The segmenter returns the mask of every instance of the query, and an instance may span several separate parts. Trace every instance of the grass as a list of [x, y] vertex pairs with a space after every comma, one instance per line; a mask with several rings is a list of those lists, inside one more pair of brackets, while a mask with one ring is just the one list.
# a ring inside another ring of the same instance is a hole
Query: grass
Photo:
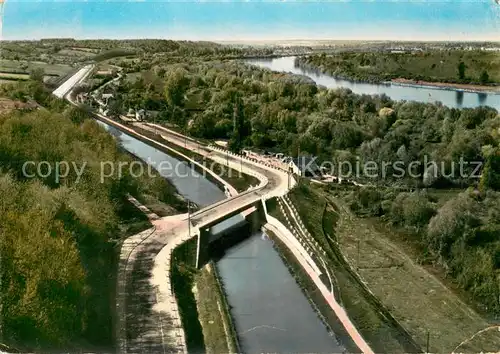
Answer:
[[133, 73], [130, 73], [126, 74], [125, 79], [126, 82], [130, 84], [132, 84], [136, 82], [136, 81], [142, 77], [142, 76], [141, 72], [137, 72]]
[[5, 85], [14, 83], [14, 82], [18, 80], [1, 79], [0, 80], [0, 85], [4, 85], [5, 83]]
[[[430, 336], [430, 352], [450, 352], [461, 342], [483, 328], [488, 327], [488, 322], [462, 302], [454, 292], [442, 284], [442, 282], [418, 263], [417, 256], [405, 247], [403, 235], [390, 234], [390, 230], [376, 227], [371, 220], [362, 219], [354, 216], [342, 202], [341, 200], [330, 195], [325, 197], [338, 206], [338, 219], [335, 230], [340, 249], [353, 267], [359, 266], [358, 272], [369, 288], [392, 314], [404, 327], [421, 347], [425, 348], [428, 331]], [[470, 352], [497, 351], [500, 346], [500, 335], [491, 332], [484, 335], [482, 341], [474, 341], [460, 348]], [[324, 195], [322, 190], [317, 192]], [[394, 240], [400, 238], [399, 243]]]
[[[43, 69], [46, 75], [50, 75], [63, 76], [67, 74], [74, 69], [69, 65], [63, 64], [51, 64], [39, 61], [22, 61], [8, 60], [2, 59], [0, 62], [0, 71], [13, 71], [25, 73], [25, 72], [29, 72], [34, 69], [39, 68]], [[23, 64], [25, 64], [27, 68], [23, 68]]]
[[301, 183], [288, 194], [306, 227], [327, 254], [327, 266], [335, 276], [339, 295], [337, 300], [345, 309], [358, 330], [375, 352], [406, 353], [415, 351], [414, 347], [397, 326], [384, 316], [380, 307], [346, 267], [337, 249], [336, 244], [330, 241], [335, 237], [333, 233], [327, 237], [323, 230], [323, 226], [330, 227], [335, 225], [338, 217], [335, 209], [331, 206], [325, 207], [327, 201], [322, 194], [310, 186]]
[[171, 271], [171, 279], [174, 293], [177, 300], [180, 315], [185, 334], [187, 348], [189, 352], [201, 353], [205, 352], [204, 336], [202, 327], [199, 318], [195, 296], [193, 292], [197, 270], [195, 266], [197, 239], [198, 238], [194, 237], [189, 240], [176, 247], [173, 252]]
[[216, 354], [229, 352], [234, 353], [239, 352], [237, 342], [236, 334], [227, 303], [217, 275], [217, 269], [213, 262], [209, 262], [199, 273], [196, 277], [197, 301], [199, 314], [205, 340], [206, 352]]
[[94, 48], [78, 47], [72, 47], [71, 49], [75, 51], [80, 51], [88, 53], [96, 53], [100, 50]]
[[121, 209], [119, 210], [119, 214], [121, 218], [120, 229], [122, 233], [122, 239], [133, 235], [152, 227], [150, 222], [145, 214], [131, 203], [127, 201], [121, 205]]
[[86, 51], [71, 49], [62, 49], [56, 54], [60, 55], [73, 57], [77, 57], [84, 58], [92, 57], [96, 54], [95, 53]]

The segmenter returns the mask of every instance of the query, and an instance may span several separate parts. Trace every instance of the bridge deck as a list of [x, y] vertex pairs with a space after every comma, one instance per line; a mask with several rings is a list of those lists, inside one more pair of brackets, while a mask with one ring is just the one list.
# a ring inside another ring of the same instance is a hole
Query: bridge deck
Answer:
[[240, 212], [250, 207], [261, 200], [263, 192], [259, 191], [251, 191], [238, 195], [232, 198], [227, 199], [200, 210], [193, 214], [191, 218], [191, 222], [193, 226], [200, 228], [211, 226]]

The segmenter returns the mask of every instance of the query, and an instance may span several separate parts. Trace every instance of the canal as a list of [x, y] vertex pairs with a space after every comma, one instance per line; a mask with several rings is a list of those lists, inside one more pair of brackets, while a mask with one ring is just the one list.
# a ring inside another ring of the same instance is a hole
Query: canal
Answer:
[[[226, 251], [222, 258], [218, 260], [217, 267], [223, 282], [242, 350], [246, 353], [280, 352], [313, 353], [338, 353], [346, 351], [338, 342], [334, 334], [329, 332], [318, 316], [273, 246], [272, 242], [259, 230]], [[104, 123], [98, 122], [118, 139], [124, 148], [152, 166], [173, 166], [172, 170], [160, 167], [159, 171], [164, 177], [168, 178], [182, 195], [202, 207], [224, 199], [225, 195], [217, 186], [190, 168], [189, 165]], [[234, 223], [241, 223], [242, 217], [238, 215], [214, 227], [213, 230], [221, 231], [223, 224], [229, 227]]]
[[385, 94], [394, 100], [410, 100], [422, 102], [433, 102], [440, 101], [446, 106], [454, 108], [471, 108], [479, 106], [490, 106], [500, 111], [500, 94], [475, 93], [452, 90], [437, 89], [424, 87], [413, 87], [401, 86], [393, 84], [379, 84], [363, 83], [347, 80], [337, 79], [329, 75], [320, 73], [314, 70], [309, 70], [295, 66], [295, 57], [280, 57], [282, 58], [264, 59], [256, 59], [246, 60], [247, 63], [275, 71], [288, 72], [308, 76], [318, 84], [330, 88], [347, 88], [358, 94]]
[[[345, 352], [344, 348], [321, 321], [274, 248], [271, 241], [261, 231], [251, 234], [243, 241], [227, 250], [217, 263], [217, 267], [223, 282], [242, 350], [247, 353], [278, 352], [299, 352], [320, 353]], [[408, 87], [386, 84], [370, 84], [336, 79], [328, 75], [296, 67], [294, 57], [246, 60], [247, 63], [276, 71], [288, 72], [308, 76], [318, 84], [330, 88], [348, 88], [358, 94], [385, 94], [394, 100], [413, 100], [423, 102], [441, 101], [444, 105], [456, 108], [487, 105], [500, 110], [500, 95], [463, 92], [428, 88]], [[213, 183], [195, 171], [186, 163], [140, 141], [104, 123], [98, 122], [119, 140], [124, 149], [156, 168], [162, 163], [173, 168], [159, 170], [160, 174], [169, 179], [181, 194], [201, 207], [209, 205], [225, 198], [225, 194]], [[242, 221], [242, 217], [238, 215], [216, 226], [211, 230], [219, 232]]]

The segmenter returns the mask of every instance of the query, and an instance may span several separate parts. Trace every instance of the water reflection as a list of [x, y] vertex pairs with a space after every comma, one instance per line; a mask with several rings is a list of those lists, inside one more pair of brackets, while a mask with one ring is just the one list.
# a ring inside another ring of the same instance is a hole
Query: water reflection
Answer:
[[462, 91], [456, 91], [456, 104], [458, 108], [462, 107], [464, 99], [464, 92]]
[[485, 105], [487, 98], [487, 94], [485, 93], [480, 93], [476, 94], [478, 95], [478, 101], [479, 105]]
[[[309, 302], [273, 247], [272, 241], [259, 232], [226, 250], [217, 264], [235, 323], [238, 336], [245, 353], [277, 352], [316, 353], [338, 353], [346, 351], [337, 342], [334, 334], [327, 331], [326, 327], [317, 316]], [[194, 178], [192, 173], [185, 177], [173, 176], [169, 177], [179, 192], [200, 206], [205, 206], [225, 198], [224, 193], [211, 182], [201, 176]], [[101, 122], [101, 123], [111, 134], [120, 136], [122, 147], [143, 159], [158, 163], [162, 161], [181, 162], [176, 159], [144, 143]], [[241, 215], [237, 215], [213, 227], [212, 231], [224, 234], [224, 228], [233, 227], [243, 222]], [[250, 230], [244, 236], [251, 235]]]

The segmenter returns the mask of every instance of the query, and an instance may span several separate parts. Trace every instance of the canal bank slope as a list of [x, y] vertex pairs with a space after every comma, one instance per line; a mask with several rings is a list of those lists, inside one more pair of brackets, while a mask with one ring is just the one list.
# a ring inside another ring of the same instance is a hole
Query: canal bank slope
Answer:
[[321, 280], [318, 273], [311, 265], [311, 261], [306, 258], [307, 252], [296, 240], [292, 234], [280, 221], [268, 214], [266, 217], [268, 222], [264, 225], [264, 229], [269, 231], [280, 239], [280, 240], [288, 249], [293, 255], [295, 259], [309, 276], [335, 314], [354, 344], [364, 353], [368, 353], [373, 354], [373, 351], [360, 334], [350, 319], [345, 310], [336, 300], [333, 292], [329, 290]]
[[[131, 249], [123, 248], [124, 254], [123, 262], [125, 271], [124, 280], [122, 296], [126, 299], [118, 301], [120, 314], [119, 318], [125, 321], [125, 325], [120, 326], [120, 352], [134, 352], [138, 350], [152, 352], [160, 351], [175, 352], [186, 352], [186, 341], [183, 334], [179, 332], [179, 315], [169, 276], [172, 250], [192, 237], [190, 233], [186, 216], [176, 216], [155, 221], [155, 228], [132, 238], [128, 245]], [[256, 188], [262, 190], [263, 195], [284, 195], [290, 186], [289, 177], [284, 171], [278, 171], [275, 167], [259, 164], [254, 161], [244, 160], [242, 156], [236, 156], [227, 152], [221, 152], [210, 148], [213, 160], [226, 161], [227, 166], [254, 174], [256, 170], [262, 171], [265, 182]], [[120, 130], [124, 130], [132, 135], [137, 136], [136, 132], [132, 133], [128, 128], [116, 122], [108, 121]], [[141, 140], [147, 140], [155, 146], [160, 144], [144, 136], [140, 136]], [[357, 342], [363, 338], [355, 334], [353, 338]], [[357, 344], [361, 348], [366, 348], [366, 343]], [[347, 324], [348, 332], [354, 330]], [[365, 352], [372, 352], [368, 348]], [[101, 120], [107, 118], [100, 116]]]

